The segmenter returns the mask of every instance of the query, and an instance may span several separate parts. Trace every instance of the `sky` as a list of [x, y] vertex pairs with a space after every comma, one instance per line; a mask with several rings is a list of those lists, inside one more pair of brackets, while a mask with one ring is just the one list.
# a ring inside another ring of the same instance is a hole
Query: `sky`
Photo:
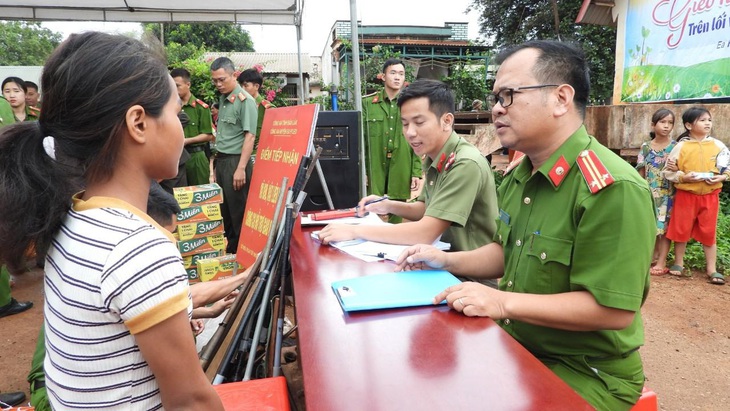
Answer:
[[[446, 8], [443, 3], [430, 2], [425, 0], [358, 0], [357, 5], [357, 16], [363, 25], [418, 25], [443, 27], [445, 22], [469, 22], [469, 38], [473, 40], [478, 39], [478, 16], [475, 11], [468, 14], [464, 12], [473, 0], [449, 0]], [[301, 47], [303, 52], [313, 55], [322, 55], [330, 30], [336, 20], [350, 20], [350, 0], [304, 0], [304, 9]], [[297, 49], [295, 28], [291, 26], [257, 25], [243, 25], [250, 34], [257, 52], [278, 53], [295, 53]], [[140, 32], [139, 23], [68, 22], [44, 22], [44, 26], [54, 31], [59, 32], [65, 37], [74, 32], [93, 30], [121, 33]]]

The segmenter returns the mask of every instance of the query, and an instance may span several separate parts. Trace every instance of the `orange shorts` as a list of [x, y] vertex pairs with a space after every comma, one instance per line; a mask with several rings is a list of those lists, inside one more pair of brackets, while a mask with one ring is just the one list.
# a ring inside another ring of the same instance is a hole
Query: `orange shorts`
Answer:
[[676, 190], [674, 203], [668, 229], [666, 235], [667, 238], [673, 241], [683, 243], [688, 242], [691, 237], [705, 246], [713, 246], [716, 242], [716, 231], [719, 208], [719, 189], [705, 195], [698, 195], [682, 190]]

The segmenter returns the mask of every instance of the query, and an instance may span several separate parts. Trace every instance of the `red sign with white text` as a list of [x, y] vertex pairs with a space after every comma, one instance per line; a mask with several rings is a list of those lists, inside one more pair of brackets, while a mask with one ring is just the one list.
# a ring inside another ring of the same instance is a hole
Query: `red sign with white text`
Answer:
[[315, 104], [267, 109], [263, 121], [260, 138], [239, 239], [237, 254], [237, 261], [245, 267], [251, 266], [259, 253], [263, 251], [270, 231], [277, 228], [272, 226], [282, 179], [287, 176], [289, 187], [293, 184], [303, 156], [307, 154], [312, 142], [319, 106]]

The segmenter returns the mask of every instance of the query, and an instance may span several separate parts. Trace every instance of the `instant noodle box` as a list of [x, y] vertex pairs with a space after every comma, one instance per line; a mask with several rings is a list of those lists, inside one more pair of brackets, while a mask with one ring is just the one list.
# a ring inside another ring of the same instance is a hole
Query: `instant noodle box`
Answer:
[[209, 204], [217, 204], [223, 202], [223, 196], [221, 187], [218, 184], [213, 183], [207, 184], [193, 186], [179, 187], [174, 188], [173, 191], [174, 196], [181, 208], [187, 208], [200, 205]]
[[243, 270], [243, 268], [236, 260], [236, 254], [229, 254], [220, 257], [198, 260], [198, 274], [201, 280], [205, 282], [206, 281], [217, 280], [229, 277]]
[[220, 206], [220, 204], [206, 204], [202, 205], [182, 209], [177, 215], [177, 224], [186, 224], [209, 221], [222, 220], [222, 216]]
[[216, 235], [188, 240], [178, 241], [177, 244], [179, 250], [182, 256], [194, 255], [206, 252], [224, 251], [226, 247], [226, 241], [223, 234]]

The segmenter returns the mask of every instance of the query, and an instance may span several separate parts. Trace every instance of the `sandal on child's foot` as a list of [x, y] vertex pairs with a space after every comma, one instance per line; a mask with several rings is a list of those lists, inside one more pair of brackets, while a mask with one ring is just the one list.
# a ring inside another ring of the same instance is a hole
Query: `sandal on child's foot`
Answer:
[[668, 273], [669, 271], [669, 269], [665, 267], [660, 268], [658, 267], [651, 267], [650, 272], [651, 275], [654, 276], [662, 276]]
[[720, 285], [724, 285], [725, 284], [725, 280], [723, 274], [722, 274], [715, 272], [709, 275], [708, 274], [710, 284]]
[[670, 267], [668, 272], [670, 275], [677, 276], [683, 276], [684, 274], [684, 267], [680, 265], [675, 264]]

